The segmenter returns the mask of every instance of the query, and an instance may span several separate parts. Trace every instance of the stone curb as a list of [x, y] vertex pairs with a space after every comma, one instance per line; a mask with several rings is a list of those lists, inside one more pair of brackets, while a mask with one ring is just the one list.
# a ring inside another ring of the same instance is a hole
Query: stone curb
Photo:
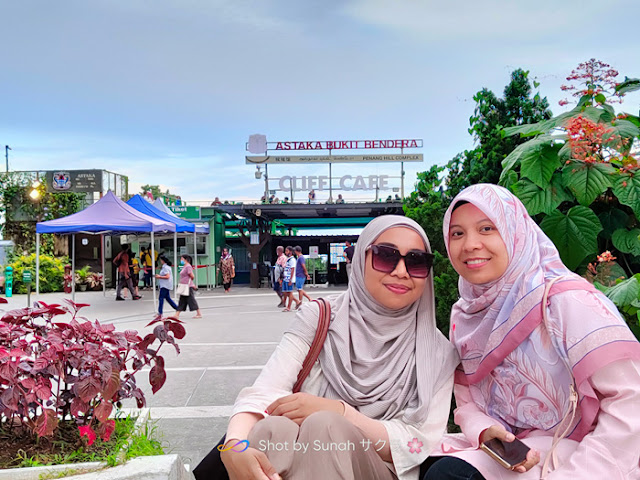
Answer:
[[[107, 468], [102, 463], [96, 462], [16, 469], [7, 470], [0, 472], [0, 479], [7, 480], [38, 480], [42, 477], [61, 478], [72, 480], [194, 480], [192, 473], [188, 472], [181, 457], [175, 454], [158, 456], [136, 457], [125, 464]], [[57, 476], [66, 471], [72, 475], [64, 477]], [[90, 473], [72, 474], [82, 471]]]
[[[0, 470], [0, 480], [38, 480], [43, 477], [59, 478], [59, 475], [69, 471], [69, 476], [61, 477], [73, 480], [87, 480], [91, 479], [114, 480], [138, 479], [143, 480], [193, 480], [193, 475], [186, 471], [180, 455], [170, 455], [139, 457], [131, 460], [125, 464], [109, 468], [100, 462], [90, 462], [70, 464]], [[143, 429], [149, 418], [149, 408], [139, 409], [139, 414], [133, 430], [136, 434]]]

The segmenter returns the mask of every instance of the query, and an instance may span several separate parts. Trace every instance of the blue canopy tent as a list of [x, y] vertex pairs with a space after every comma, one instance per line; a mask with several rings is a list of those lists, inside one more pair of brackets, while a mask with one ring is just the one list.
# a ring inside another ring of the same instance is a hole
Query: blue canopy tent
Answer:
[[[175, 269], [174, 280], [176, 286], [178, 281], [177, 258], [177, 233], [193, 233], [194, 243], [194, 269], [198, 269], [198, 263], [196, 235], [202, 231], [197, 225], [180, 218], [171, 212], [163, 209], [159, 209], [153, 204], [144, 199], [141, 195], [137, 194], [127, 201], [127, 204], [144, 214], [155, 218], [175, 224], [176, 228], [174, 232], [174, 265]], [[208, 226], [206, 230], [208, 231]]]
[[[104, 275], [104, 234], [147, 233], [151, 233], [153, 255], [153, 239], [156, 232], [176, 232], [176, 224], [147, 215], [128, 205], [109, 191], [100, 200], [77, 213], [64, 217], [36, 224], [36, 294], [39, 294], [39, 264], [40, 234], [44, 233], [67, 234], [72, 234], [72, 278], [75, 278], [75, 233], [101, 234], [102, 266]], [[154, 264], [153, 287], [154, 309], [156, 305], [155, 276], [155, 266]], [[75, 281], [72, 281], [72, 297], [75, 301]], [[103, 279], [103, 293], [105, 293], [105, 283]]]

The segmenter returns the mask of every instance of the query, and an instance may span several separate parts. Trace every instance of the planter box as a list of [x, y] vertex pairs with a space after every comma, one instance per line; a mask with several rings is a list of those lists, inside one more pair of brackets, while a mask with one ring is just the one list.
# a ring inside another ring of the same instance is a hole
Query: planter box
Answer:
[[[185, 470], [183, 461], [179, 455], [165, 455], [161, 456], [140, 457], [130, 460], [125, 464], [107, 468], [102, 462], [93, 462], [46, 466], [42, 467], [17, 468], [0, 470], [0, 480], [38, 480], [43, 476], [48, 476], [52, 478], [57, 478], [65, 472], [69, 472], [63, 479], [76, 480], [176, 480], [193, 480], [193, 475]], [[149, 409], [141, 409], [133, 431], [137, 432], [144, 428], [149, 417]]]
[[141, 457], [135, 458], [122, 465], [109, 468], [100, 463], [91, 463], [62, 465], [56, 466], [13, 469], [0, 473], [0, 478], [8, 480], [39, 480], [41, 475], [47, 475], [51, 478], [57, 478], [63, 472], [67, 471], [71, 475], [62, 477], [66, 480], [194, 480], [193, 475], [185, 469], [184, 464], [180, 456], [175, 454], [169, 455]]

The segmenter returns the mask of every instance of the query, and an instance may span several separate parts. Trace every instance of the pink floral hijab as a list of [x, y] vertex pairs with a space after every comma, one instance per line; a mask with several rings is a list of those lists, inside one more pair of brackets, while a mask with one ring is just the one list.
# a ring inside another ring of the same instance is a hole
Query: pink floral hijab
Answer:
[[[472, 386], [472, 394], [477, 403], [484, 403], [486, 412], [492, 416], [492, 385], [499, 381], [507, 356], [511, 366], [516, 358], [525, 363], [508, 372], [512, 381], [525, 386], [528, 381], [520, 374], [536, 362], [537, 355], [545, 350], [559, 356], [566, 365], [564, 373], [556, 371], [553, 382], [538, 384], [540, 394], [532, 394], [545, 404], [545, 390], [552, 388], [568, 389], [566, 376], [573, 377], [573, 382], [577, 385], [583, 421], [574, 431], [576, 440], [586, 433], [597, 415], [599, 400], [587, 381], [594, 371], [610, 362], [623, 358], [640, 358], [640, 345], [626, 325], [613, 304], [587, 281], [570, 271], [562, 262], [555, 246], [531, 218], [520, 200], [503, 187], [487, 184], [479, 184], [464, 189], [454, 200], [445, 215], [443, 230], [449, 255], [449, 228], [453, 210], [460, 201], [469, 202], [481, 210], [496, 226], [505, 244], [509, 259], [507, 269], [500, 279], [481, 285], [475, 285], [460, 277], [459, 282], [460, 300], [452, 307], [450, 337], [461, 358], [461, 367], [456, 374], [456, 382]], [[594, 316], [587, 318], [572, 318], [572, 310], [561, 311], [558, 324], [549, 325], [548, 334], [540, 335], [539, 328], [542, 322], [542, 300], [546, 283], [558, 277], [562, 277], [552, 286], [549, 297], [569, 290], [593, 292]], [[525, 428], [533, 423], [524, 421], [515, 405], [508, 423]], [[562, 401], [544, 408], [563, 410]], [[571, 328], [571, 339], [563, 337], [568, 324]], [[613, 313], [607, 317], [596, 314], [598, 309]], [[568, 392], [559, 392], [560, 397], [568, 397]], [[554, 417], [563, 418], [560, 410]]]
[[[460, 277], [459, 282], [460, 299], [454, 306], [452, 312], [452, 341], [463, 350], [462, 364], [471, 383], [484, 377], [496, 364], [497, 357], [487, 362], [490, 351], [483, 354], [481, 346], [486, 345], [496, 346], [500, 344], [514, 323], [509, 321], [514, 307], [522, 299], [534, 292], [541, 301], [545, 279], [562, 276], [581, 279], [563, 265], [555, 246], [531, 218], [520, 200], [503, 187], [487, 184], [479, 184], [467, 188], [455, 198], [445, 215], [443, 227], [445, 242], [449, 253], [449, 228], [453, 209], [458, 202], [465, 201], [471, 203], [484, 212], [497, 228], [506, 246], [509, 258], [509, 264], [505, 273], [502, 277], [488, 284], [475, 285]], [[589, 282], [584, 281], [585, 288], [590, 288]]]

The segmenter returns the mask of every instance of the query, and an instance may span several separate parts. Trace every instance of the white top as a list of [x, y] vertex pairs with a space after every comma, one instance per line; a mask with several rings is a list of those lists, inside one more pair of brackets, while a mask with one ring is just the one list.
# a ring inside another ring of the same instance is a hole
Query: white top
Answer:
[[[404, 412], [400, 412], [393, 420], [380, 421], [386, 429], [390, 441], [393, 464], [388, 464], [389, 468], [394, 471], [400, 480], [418, 480], [420, 462], [416, 466], [417, 453], [411, 453], [408, 444], [415, 438], [423, 444], [421, 458], [426, 458], [426, 454], [432, 451], [446, 431], [448, 413], [450, 409], [453, 381], [453, 377], [441, 389], [434, 393], [428, 418], [420, 427], [407, 424], [401, 419]], [[311, 346], [294, 334], [286, 333], [256, 380], [253, 386], [242, 389], [235, 402], [232, 415], [243, 412], [257, 413], [265, 417], [265, 408], [276, 400], [291, 393], [303, 362]], [[303, 392], [317, 396], [326, 381], [318, 360], [300, 389]]]
[[172, 271], [168, 264], [164, 264], [160, 270], [159, 275], [164, 276], [168, 274], [170, 278], [166, 279], [158, 279], [158, 286], [161, 288], [166, 288], [173, 291], [173, 286]]
[[290, 256], [292, 257], [287, 258], [284, 271], [284, 277], [283, 281], [289, 283], [287, 282], [292, 282], [295, 277], [295, 273], [296, 265], [297, 260], [295, 256]]

